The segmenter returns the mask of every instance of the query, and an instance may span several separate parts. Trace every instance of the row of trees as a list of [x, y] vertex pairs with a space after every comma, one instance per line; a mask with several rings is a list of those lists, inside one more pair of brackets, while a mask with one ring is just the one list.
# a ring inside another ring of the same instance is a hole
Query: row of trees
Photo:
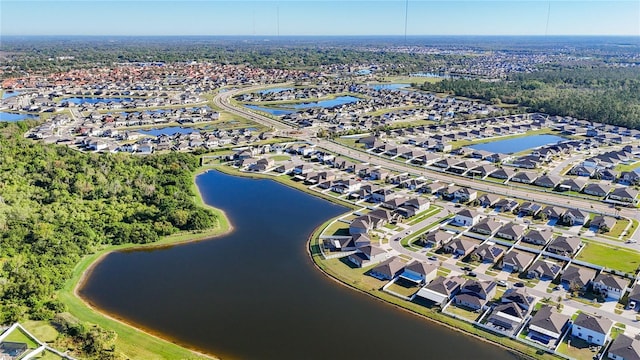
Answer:
[[66, 308], [55, 296], [57, 290], [61, 288], [82, 256], [92, 253], [107, 245], [129, 243], [143, 244], [156, 241], [159, 237], [183, 230], [195, 231], [215, 227], [218, 219], [211, 211], [194, 204], [193, 173], [199, 165], [197, 157], [190, 154], [174, 153], [144, 157], [110, 154], [89, 154], [76, 151], [64, 146], [43, 145], [23, 138], [27, 123], [0, 123], [0, 317], [3, 324], [28, 317], [48, 321]]
[[527, 107], [532, 111], [544, 112], [553, 115], [568, 116], [632, 128], [640, 129], [640, 70], [635, 68], [561, 68], [526, 74], [515, 75], [504, 81], [493, 82], [465, 79], [449, 79], [436, 83], [425, 83], [421, 86], [423, 90], [446, 93], [498, 103], [516, 104]]

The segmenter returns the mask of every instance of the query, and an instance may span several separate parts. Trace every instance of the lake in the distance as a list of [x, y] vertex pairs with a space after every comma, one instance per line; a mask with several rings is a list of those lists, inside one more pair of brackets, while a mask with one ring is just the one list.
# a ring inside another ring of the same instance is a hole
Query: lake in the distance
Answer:
[[409, 84], [401, 84], [398, 83], [394, 84], [373, 84], [367, 85], [371, 88], [375, 90], [394, 90], [406, 88], [412, 86]]
[[175, 127], [166, 127], [162, 128], [156, 128], [140, 130], [133, 130], [142, 134], [155, 136], [166, 135], [172, 136], [178, 133], [183, 134], [188, 134], [200, 131], [200, 129], [193, 128]]
[[545, 145], [554, 144], [568, 139], [559, 136], [546, 134], [540, 135], [533, 135], [509, 139], [497, 140], [490, 142], [472, 145], [467, 147], [477, 150], [484, 150], [496, 153], [508, 154], [515, 153]]
[[283, 107], [297, 109], [304, 109], [317, 107], [328, 108], [332, 108], [338, 106], [357, 102], [361, 100], [360, 98], [351, 96], [340, 96], [333, 99], [323, 100], [315, 102], [302, 103], [294, 104], [286, 104], [280, 105]]
[[37, 119], [38, 117], [37, 115], [21, 113], [0, 112], [0, 122], [14, 122], [29, 119]]
[[74, 104], [79, 105], [86, 103], [92, 104], [103, 103], [113, 103], [130, 102], [134, 99], [128, 97], [122, 98], [111, 98], [89, 97], [73, 97], [69, 98], [61, 99], [61, 103], [69, 102]]
[[231, 176], [213, 171], [198, 176], [196, 181], [206, 203], [225, 210], [235, 228], [234, 232], [217, 239], [164, 248], [112, 253], [96, 266], [79, 294], [103, 310], [176, 341], [228, 359], [444, 359], [453, 360], [480, 359], [495, 360], [518, 359], [510, 352], [433, 323], [335, 283], [314, 267], [306, 251], [306, 240], [313, 229], [327, 219], [345, 212], [344, 208], [269, 180], [255, 180]]
[[295, 111], [281, 109], [277, 109], [268, 107], [264, 107], [255, 105], [246, 105], [244, 106], [248, 108], [254, 110], [265, 112], [275, 116], [281, 116], [293, 113]]
[[263, 94], [269, 94], [282, 92], [292, 90], [294, 89], [291, 87], [277, 87], [279, 88], [274, 88], [266, 89], [258, 91], [258, 93]]

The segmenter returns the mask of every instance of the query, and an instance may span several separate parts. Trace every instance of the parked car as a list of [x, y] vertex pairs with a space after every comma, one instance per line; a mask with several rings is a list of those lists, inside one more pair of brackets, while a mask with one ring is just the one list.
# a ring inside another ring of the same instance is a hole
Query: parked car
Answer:
[[477, 274], [475, 272], [469, 271], [467, 275], [473, 277], [477, 277]]
[[516, 283], [513, 285], [516, 287], [524, 287], [525, 285], [524, 283], [520, 282]]
[[636, 304], [635, 301], [630, 301], [628, 304], [628, 308], [630, 309], [634, 309], [636, 308]]
[[500, 286], [505, 287], [509, 284], [507, 282], [503, 280], [499, 280], [498, 282], [497, 280], [497, 285]]

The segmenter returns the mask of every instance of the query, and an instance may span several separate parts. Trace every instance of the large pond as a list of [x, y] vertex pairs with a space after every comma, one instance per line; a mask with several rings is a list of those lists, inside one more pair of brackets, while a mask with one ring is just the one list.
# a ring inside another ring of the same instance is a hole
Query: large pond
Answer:
[[356, 97], [350, 96], [341, 96], [333, 99], [323, 100], [315, 102], [302, 103], [296, 104], [283, 104], [282, 107], [290, 108], [295, 109], [304, 109], [318, 107], [327, 108], [331, 108], [342, 105], [357, 102], [361, 99]]
[[178, 133], [187, 134], [200, 131], [200, 129], [193, 128], [175, 127], [166, 127], [162, 128], [156, 128], [140, 130], [133, 130], [142, 134], [155, 136], [166, 135], [172, 136]]
[[235, 229], [231, 234], [212, 240], [159, 249], [112, 253], [96, 266], [79, 294], [107, 312], [178, 342], [212, 353], [226, 359], [422, 359], [517, 359], [507, 351], [430, 322], [337, 284], [314, 267], [306, 251], [307, 237], [318, 224], [345, 211], [342, 207], [268, 180], [255, 180], [230, 176], [211, 171], [197, 177], [197, 184], [206, 203], [225, 210]]
[[567, 139], [554, 135], [545, 134], [541, 135], [533, 135], [509, 139], [497, 140], [490, 142], [472, 145], [468, 147], [478, 150], [484, 150], [496, 153], [510, 154], [515, 153], [545, 145], [554, 144]]
[[66, 98], [62, 100], [61, 99], [61, 103], [69, 102], [78, 105], [86, 103], [92, 104], [103, 103], [113, 103], [130, 102], [134, 99], [129, 97], [121, 98], [111, 98], [89, 97], [72, 97], [70, 98]]
[[278, 87], [276, 88], [271, 88], [258, 91], [258, 93], [263, 94], [269, 94], [282, 92], [292, 90], [294, 89], [291, 87]]
[[17, 96], [21, 94], [21, 92], [17, 91], [9, 91], [5, 90], [2, 95], [2, 99], [6, 99]]
[[0, 122], [14, 122], [22, 120], [31, 119], [37, 119], [38, 117], [37, 115], [21, 113], [0, 112]]
[[244, 105], [248, 108], [254, 110], [265, 112], [275, 116], [281, 116], [293, 113], [295, 111], [281, 109], [277, 109], [268, 107], [264, 107], [255, 105]]
[[406, 88], [412, 86], [409, 84], [403, 84], [396, 83], [392, 84], [373, 84], [367, 85], [371, 88], [375, 90], [394, 90]]

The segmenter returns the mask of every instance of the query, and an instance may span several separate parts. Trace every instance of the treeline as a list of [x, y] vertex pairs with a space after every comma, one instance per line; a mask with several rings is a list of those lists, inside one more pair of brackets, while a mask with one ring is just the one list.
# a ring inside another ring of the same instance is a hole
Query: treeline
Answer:
[[174, 153], [142, 157], [113, 154], [89, 154], [76, 151], [64, 146], [47, 146], [22, 138], [28, 125], [24, 123], [0, 123], [0, 319], [3, 324], [26, 318], [48, 321], [66, 308], [54, 295], [70, 277], [74, 267], [83, 255], [90, 254], [107, 245], [129, 243], [149, 243], [180, 230], [201, 230], [216, 226], [217, 220], [213, 212], [195, 205], [192, 174], [199, 165], [197, 157], [191, 154]]
[[634, 68], [561, 68], [547, 70], [529, 74], [516, 74], [504, 81], [494, 82], [465, 79], [447, 79], [437, 83], [426, 83], [421, 86], [423, 90], [446, 93], [497, 103], [516, 104], [526, 107], [532, 111], [544, 112], [553, 115], [571, 116], [577, 118], [640, 129], [640, 69]]

